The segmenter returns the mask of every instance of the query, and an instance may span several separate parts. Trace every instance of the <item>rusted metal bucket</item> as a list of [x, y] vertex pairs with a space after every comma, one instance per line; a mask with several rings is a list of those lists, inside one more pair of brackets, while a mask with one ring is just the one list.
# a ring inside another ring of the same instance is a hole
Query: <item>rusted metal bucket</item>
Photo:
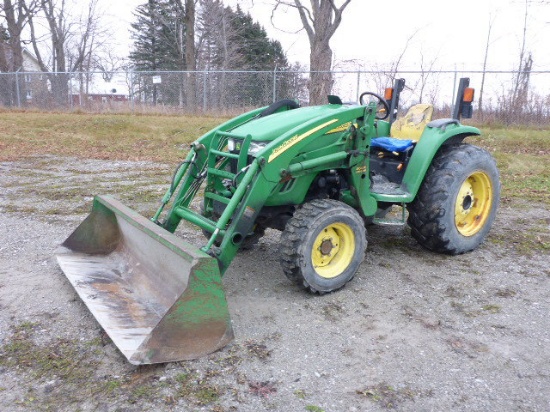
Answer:
[[193, 359], [203, 356], [223, 347], [234, 338], [217, 260], [153, 223], [113, 198], [105, 196], [97, 196], [94, 200], [92, 212], [56, 251], [56, 257], [61, 268], [81, 298], [117, 347], [132, 364], [148, 364]]

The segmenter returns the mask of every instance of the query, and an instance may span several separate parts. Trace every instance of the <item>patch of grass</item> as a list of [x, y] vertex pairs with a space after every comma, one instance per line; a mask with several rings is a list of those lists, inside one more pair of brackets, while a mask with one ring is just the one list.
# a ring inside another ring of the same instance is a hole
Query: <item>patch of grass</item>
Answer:
[[184, 116], [113, 114], [17, 112], [13, 111], [0, 111], [0, 160], [12, 160], [34, 155], [50, 154], [88, 158], [128, 160], [149, 160], [172, 163], [179, 160], [190, 143], [226, 119], [206, 116]]
[[38, 322], [26, 321], [25, 321], [18, 325], [19, 326], [14, 327], [14, 331], [17, 333], [25, 331], [30, 331], [40, 326]]
[[[223, 117], [154, 114], [148, 115], [72, 113], [46, 113], [26, 111], [0, 111], [0, 160], [17, 160], [25, 157], [47, 154], [111, 160], [149, 160], [174, 165], [186, 154], [188, 145], [207, 131], [228, 119]], [[549, 132], [548, 128], [481, 126], [482, 136], [470, 137], [467, 141], [485, 148], [495, 156], [501, 175], [503, 200], [514, 198], [550, 204], [550, 141], [547, 137]], [[397, 243], [397, 247], [406, 248], [405, 244]], [[397, 242], [392, 240], [393, 248]]]
[[300, 399], [305, 399], [306, 397], [306, 392], [304, 390], [298, 389], [293, 392], [296, 397]]
[[266, 345], [252, 340], [248, 340], [250, 341], [245, 342], [244, 346], [248, 353], [259, 359], [264, 361], [271, 356], [272, 351], [268, 349]]
[[176, 375], [175, 379], [179, 385], [174, 396], [174, 399], [182, 398], [189, 402], [199, 405], [207, 405], [216, 402], [224, 394], [224, 390], [218, 386], [210, 382], [210, 380], [215, 374], [210, 373], [202, 376], [197, 371], [185, 370], [185, 371]]
[[200, 384], [196, 389], [193, 394], [195, 398], [198, 405], [207, 405], [217, 401], [220, 397], [222, 393], [221, 389], [217, 386], [206, 384]]
[[549, 128], [507, 127], [488, 127], [480, 126], [482, 136], [468, 138], [469, 142], [485, 148], [496, 158], [498, 167], [500, 171], [502, 184], [502, 196], [504, 200], [515, 198], [524, 200], [541, 202], [547, 205], [550, 204], [550, 162], [550, 139], [548, 139]]
[[320, 407], [313, 405], [307, 405], [305, 408], [306, 411], [313, 412], [325, 412], [323, 411], [325, 410]]
[[115, 391], [120, 388], [122, 384], [121, 383], [119, 380], [108, 380], [104, 385], [104, 391], [108, 393], [111, 393]]
[[[155, 211], [159, 201], [169, 184], [170, 173], [161, 174], [162, 169], [158, 168], [131, 173], [125, 170], [120, 173], [114, 170], [98, 172], [84, 184], [60, 184], [55, 172], [51, 172], [52, 165], [48, 164], [43, 167], [49, 168], [45, 171], [36, 169], [35, 157], [25, 164], [26, 168], [15, 169], [13, 175], [19, 178], [8, 185], [12, 190], [6, 196], [7, 202], [0, 207], [3, 213], [17, 213], [40, 214], [47, 216], [63, 216], [90, 212], [91, 200], [95, 194], [113, 194], [124, 202], [131, 204], [146, 204], [145, 210], [152, 213], [145, 215], [150, 217]], [[35, 198], [46, 200], [35, 204], [25, 204], [25, 200]], [[74, 170], [75, 178], [81, 170]]]
[[[220, 353], [223, 357], [218, 358], [214, 362], [222, 368], [235, 368], [243, 362], [243, 358], [241, 354], [241, 350], [240, 345], [234, 344], [226, 351]], [[227, 353], [227, 355], [224, 354]]]
[[151, 399], [154, 396], [155, 392], [155, 388], [151, 385], [144, 384], [133, 388], [131, 392], [131, 395], [134, 401], [135, 401], [140, 398], [147, 398]]
[[3, 213], [23, 213], [31, 215], [37, 214], [40, 212], [39, 211], [36, 207], [32, 206], [25, 205], [7, 204], [9, 205], [0, 206], [0, 211]]
[[[30, 322], [24, 322], [12, 328], [12, 334], [0, 348], [0, 366], [13, 370], [22, 377], [22, 381], [29, 380], [35, 383], [50, 380], [54, 377], [56, 382], [51, 390], [38, 393], [30, 397], [40, 402], [42, 410], [56, 410], [55, 405], [59, 397], [62, 390], [65, 404], [77, 402], [84, 396], [107, 389], [103, 383], [90, 380], [98, 366], [94, 353], [96, 341], [89, 341], [85, 342], [58, 338], [43, 344], [35, 343], [34, 334], [41, 325]], [[21, 402], [28, 403], [31, 398], [27, 398]]]
[[147, 408], [162, 399], [167, 404], [183, 403], [191, 408], [207, 406], [212, 410], [216, 410], [217, 403], [228, 389], [216, 382], [228, 370], [217, 368], [209, 368], [202, 372], [182, 366], [174, 377], [162, 380], [158, 377], [163, 369], [158, 366], [144, 366], [132, 369], [120, 376], [97, 376], [96, 372], [105, 354], [97, 354], [97, 347], [105, 345], [101, 337], [88, 340], [71, 340], [57, 338], [45, 343], [35, 342], [36, 335], [41, 329], [41, 325], [34, 322], [23, 322], [12, 328], [12, 335], [4, 340], [4, 344], [0, 348], [0, 368], [9, 369], [18, 376], [18, 382], [30, 388], [47, 383], [48, 390], [33, 392], [29, 391], [19, 400], [17, 404], [36, 410], [58, 411], [60, 406], [77, 411], [84, 398], [93, 406], [97, 407], [115, 398], [122, 406], [139, 405]]
[[503, 288], [501, 289], [500, 289], [495, 292], [495, 296], [506, 298], [514, 297], [517, 293], [516, 291], [508, 288]]
[[460, 313], [467, 317], [472, 318], [489, 314], [495, 314], [500, 313], [502, 309], [500, 305], [496, 304], [486, 304], [479, 308], [471, 309], [466, 307], [460, 303], [452, 301], [451, 303], [451, 307]]
[[330, 302], [326, 304], [322, 307], [322, 312], [326, 319], [330, 320], [331, 321], [336, 321], [340, 319], [344, 313], [344, 309], [342, 305], [340, 303], [336, 302]]
[[183, 372], [178, 374], [177, 374], [174, 379], [176, 380], [176, 382], [182, 383], [184, 384], [188, 382], [195, 377], [195, 375], [189, 372]]
[[76, 341], [59, 338], [47, 346], [36, 345], [28, 333], [20, 331], [16, 331], [14, 335], [2, 347], [0, 353], [0, 364], [10, 368], [18, 366], [28, 369], [36, 379], [41, 379], [45, 377], [54, 375], [65, 381], [72, 383], [85, 382], [89, 376], [89, 372], [88, 368], [93, 368], [95, 364], [89, 357], [89, 353], [80, 351]]
[[502, 309], [500, 305], [494, 304], [487, 304], [482, 307], [483, 311], [493, 314], [500, 313]]
[[535, 254], [546, 253], [550, 253], [550, 233], [547, 228], [549, 224], [543, 219], [533, 220], [526, 224], [517, 221], [508, 228], [498, 228], [500, 230], [491, 232], [488, 238], [492, 243], [505, 247], [514, 249], [518, 253], [525, 256], [531, 256]]
[[357, 394], [365, 397], [370, 400], [379, 404], [385, 408], [392, 409], [396, 407], [405, 400], [413, 400], [417, 394], [408, 387], [397, 389], [384, 382], [378, 384], [369, 386], [364, 389], [355, 391]]

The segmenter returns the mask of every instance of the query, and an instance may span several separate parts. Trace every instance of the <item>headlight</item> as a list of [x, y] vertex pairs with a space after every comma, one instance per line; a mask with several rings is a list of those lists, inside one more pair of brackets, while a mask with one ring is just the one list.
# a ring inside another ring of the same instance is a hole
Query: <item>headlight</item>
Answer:
[[[248, 154], [250, 155], [254, 155], [256, 154], [266, 146], [269, 142], [263, 141], [259, 142], [251, 142], [249, 147]], [[242, 141], [229, 138], [227, 142], [227, 146], [229, 151], [231, 152], [240, 151], [242, 147]]]
[[251, 155], [255, 155], [261, 150], [265, 147], [266, 147], [269, 142], [251, 142], [249, 147], [248, 154]]

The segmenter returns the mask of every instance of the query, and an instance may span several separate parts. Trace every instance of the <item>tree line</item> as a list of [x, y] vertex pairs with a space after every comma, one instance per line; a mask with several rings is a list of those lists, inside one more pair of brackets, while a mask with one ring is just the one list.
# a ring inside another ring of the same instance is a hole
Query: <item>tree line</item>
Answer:
[[[132, 26], [133, 49], [129, 57], [136, 70], [156, 74], [157, 82], [153, 82], [155, 77], [141, 75], [137, 91], [155, 104], [159, 101], [193, 107], [196, 103], [197, 77], [195, 71], [204, 71], [213, 72], [214, 80], [210, 79], [209, 95], [215, 96], [222, 106], [229, 97], [237, 104], [245, 102], [238, 101], [245, 99], [247, 104], [255, 105], [261, 102], [266, 93], [265, 88], [270, 86], [258, 74], [257, 79], [249, 77], [246, 83], [238, 85], [240, 94], [228, 96], [228, 91], [238, 88], [221, 72], [231, 70], [254, 71], [285, 71], [296, 69], [288, 61], [280, 42], [269, 38], [264, 28], [238, 6], [234, 9], [217, 0], [202, 0], [197, 14], [194, 2], [189, 0], [182, 4], [182, 0], [150, 0], [138, 7], [135, 13], [136, 19]], [[278, 88], [285, 95], [296, 93], [292, 88], [296, 83], [287, 81]], [[180, 74], [170, 74], [171, 71], [185, 71], [189, 73], [181, 82]]]
[[[134, 12], [134, 22], [132, 26], [132, 50], [129, 56], [117, 56], [110, 41], [113, 34], [105, 22], [97, 0], [0, 0], [0, 73], [14, 73], [23, 70], [24, 52], [28, 49], [34, 56], [38, 70], [46, 76], [52, 103], [61, 106], [67, 103], [71, 79], [76, 79], [80, 94], [87, 94], [90, 83], [89, 72], [102, 71], [106, 80], [116, 70], [132, 68], [137, 71], [159, 72], [159, 83], [143, 78], [136, 87], [136, 94], [153, 102], [177, 100], [181, 104], [192, 105], [196, 99], [197, 79], [191, 74], [174, 89], [173, 82], [161, 80], [170, 74], [160, 74], [167, 71], [216, 71], [239, 70], [268, 71], [291, 71], [304, 70], [299, 64], [289, 62], [280, 43], [269, 38], [264, 28], [238, 6], [234, 9], [223, 4], [222, 0], [145, 0]], [[284, 77], [286, 83], [280, 85], [281, 94], [285, 97], [304, 94], [304, 89], [308, 88], [310, 103], [324, 102], [332, 86], [332, 53], [329, 42], [341, 21], [343, 11], [351, 0], [272, 0], [273, 13], [287, 13], [290, 8], [300, 18], [311, 45], [310, 63], [311, 79], [308, 84], [300, 78]], [[0, 75], [0, 97], [5, 105], [15, 105], [15, 96], [25, 88], [25, 83]], [[239, 85], [249, 104], [257, 104], [251, 96], [261, 96], [259, 80]], [[228, 80], [220, 74], [213, 95], [222, 100], [234, 85], [223, 83]]]
[[[229, 101], [252, 106], [265, 103], [267, 98], [275, 95], [270, 88], [272, 84], [259, 74], [242, 82], [223, 74], [229, 70], [284, 72], [290, 73], [303, 72], [305, 68], [289, 61], [280, 43], [268, 37], [265, 29], [240, 7], [232, 8], [224, 4], [222, 0], [146, 0], [134, 10], [134, 21], [132, 25], [132, 51], [128, 57], [115, 54], [111, 41], [113, 35], [100, 9], [100, 0], [0, 0], [0, 102], [7, 106], [15, 105], [19, 96], [24, 95], [25, 83], [21, 78], [1, 74], [23, 72], [23, 56], [26, 48], [34, 55], [36, 69], [47, 79], [48, 87], [44, 92], [51, 99], [49, 105], [66, 106], [69, 93], [88, 95], [92, 71], [100, 71], [108, 81], [116, 70], [140, 72], [147, 71], [152, 76], [137, 76], [128, 81], [132, 94], [147, 102], [196, 107], [200, 99], [214, 101], [226, 108]], [[295, 35], [306, 35], [310, 44], [309, 76], [284, 75], [277, 85], [277, 98], [300, 96], [312, 104], [324, 103], [333, 86], [332, 68], [333, 56], [330, 41], [340, 25], [344, 13], [351, 0], [264, 0], [272, 5], [272, 24], [274, 16], [293, 16], [300, 21], [302, 30]], [[532, 92], [531, 75], [534, 59], [526, 41], [532, 0], [524, 0], [523, 30], [516, 76], [498, 98], [500, 106], [513, 114], [521, 114], [534, 98], [547, 99]], [[382, 88], [391, 85], [413, 34], [399, 57], [390, 64], [389, 76], [384, 76]], [[421, 95], [436, 61], [426, 62], [421, 54], [419, 64], [422, 72]], [[477, 95], [479, 110], [482, 114], [487, 106], [484, 98], [485, 76], [483, 76]], [[483, 67], [485, 71], [490, 50], [493, 17], [489, 22]], [[195, 72], [211, 72], [207, 82]], [[170, 74], [175, 71], [184, 72], [185, 76]]]

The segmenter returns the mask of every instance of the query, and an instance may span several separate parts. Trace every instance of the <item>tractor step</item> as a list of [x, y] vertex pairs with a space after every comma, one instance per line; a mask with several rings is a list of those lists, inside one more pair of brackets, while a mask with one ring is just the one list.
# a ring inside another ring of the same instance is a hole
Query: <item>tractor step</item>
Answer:
[[394, 218], [388, 217], [388, 214], [392, 214], [392, 210], [383, 217], [378, 218], [374, 217], [373, 223], [378, 225], [393, 226], [402, 226], [406, 224], [407, 217], [406, 214], [406, 208], [404, 202], [399, 206], [401, 209], [400, 215]]
[[402, 226], [406, 224], [406, 220], [396, 219], [383, 219], [375, 218], [373, 221], [374, 224], [384, 226]]

